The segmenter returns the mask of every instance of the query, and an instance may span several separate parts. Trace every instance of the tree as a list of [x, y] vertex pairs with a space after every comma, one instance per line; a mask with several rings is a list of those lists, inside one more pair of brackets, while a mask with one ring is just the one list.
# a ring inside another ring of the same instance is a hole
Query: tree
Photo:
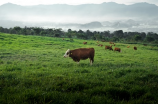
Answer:
[[12, 28], [10, 28], [9, 31], [10, 34], [16, 34], [16, 31]]
[[53, 35], [55, 36], [53, 37], [60, 37], [61, 35], [57, 33]]
[[0, 27], [0, 32], [4, 32], [4, 28], [2, 27]]
[[21, 29], [21, 34], [26, 35], [27, 35], [27, 27], [25, 26], [26, 27]]
[[41, 37], [42, 36], [46, 36], [47, 32], [43, 30], [43, 31], [40, 32]]
[[16, 32], [18, 34], [20, 34], [21, 28], [18, 26], [17, 26], [13, 28]]
[[153, 37], [149, 36], [147, 36], [146, 39], [146, 41], [150, 42], [155, 40]]
[[139, 35], [135, 35], [134, 40], [136, 41], [140, 41], [141, 40], [141, 36]]
[[145, 32], [141, 32], [140, 35], [142, 40], [144, 40], [146, 37], [146, 33]]
[[118, 31], [114, 31], [114, 33], [113, 33], [115, 37], [122, 38], [124, 37], [124, 34], [122, 30], [116, 30]]
[[115, 42], [120, 40], [118, 39], [120, 38], [118, 38], [114, 36], [112, 39], [112, 41], [116, 41]]
[[37, 28], [33, 28], [34, 31], [36, 35], [39, 35], [41, 31], [41, 28], [35, 27]]

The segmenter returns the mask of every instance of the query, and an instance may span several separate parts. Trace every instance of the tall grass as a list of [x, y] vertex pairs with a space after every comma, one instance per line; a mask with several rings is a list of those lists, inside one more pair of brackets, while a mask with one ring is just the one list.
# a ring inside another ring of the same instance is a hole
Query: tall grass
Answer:
[[[13, 103], [20, 104], [35, 104], [33, 103], [42, 104], [88, 104], [132, 104], [158, 104], [158, 47], [144, 46], [140, 44], [127, 44], [118, 43], [112, 48], [117, 47], [121, 48], [122, 53], [105, 50], [105, 47], [98, 47], [96, 41], [91, 40], [87, 40], [87, 45], [82, 44], [85, 40], [75, 39], [72, 41], [69, 39], [62, 40], [61, 38], [44, 37], [36, 36], [31, 36], [13, 35], [0, 33], [0, 100], [1, 104]], [[68, 49], [76, 49], [83, 47], [91, 47], [95, 48], [95, 53], [94, 62], [91, 67], [89, 60], [81, 60], [79, 64], [77, 64], [70, 58], [63, 58], [64, 53]], [[110, 44], [107, 42], [99, 42], [105, 46]], [[139, 50], [133, 50], [132, 46], [137, 46]], [[130, 45], [130, 49], [126, 47]]]

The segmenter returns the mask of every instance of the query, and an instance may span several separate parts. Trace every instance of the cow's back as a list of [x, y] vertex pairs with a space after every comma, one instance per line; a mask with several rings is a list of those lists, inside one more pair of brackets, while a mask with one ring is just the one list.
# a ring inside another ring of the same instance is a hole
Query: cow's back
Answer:
[[90, 57], [94, 57], [94, 48], [82, 48], [78, 49], [72, 50], [71, 49], [73, 56], [77, 57], [81, 59], [86, 59]]

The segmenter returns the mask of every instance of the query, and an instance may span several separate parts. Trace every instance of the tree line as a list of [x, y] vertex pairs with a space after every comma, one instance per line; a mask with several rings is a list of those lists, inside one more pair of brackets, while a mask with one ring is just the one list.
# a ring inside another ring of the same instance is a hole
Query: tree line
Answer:
[[117, 30], [113, 32], [107, 31], [99, 32], [101, 31], [92, 31], [88, 30], [84, 31], [80, 29], [77, 31], [78, 30], [74, 30], [68, 29], [67, 31], [63, 31], [61, 28], [55, 29], [56, 28], [51, 28], [45, 29], [41, 27], [26, 27], [22, 28], [18, 26], [11, 28], [6, 28], [0, 27], [0, 32], [5, 33], [13, 34], [26, 35], [46, 36], [51, 37], [71, 38], [75, 38], [88, 40], [89, 39], [94, 40], [105, 41], [122, 42], [140, 42], [151, 43], [158, 44], [158, 35], [157, 33], [149, 32], [148, 33], [142, 32], [123, 32], [123, 30]]

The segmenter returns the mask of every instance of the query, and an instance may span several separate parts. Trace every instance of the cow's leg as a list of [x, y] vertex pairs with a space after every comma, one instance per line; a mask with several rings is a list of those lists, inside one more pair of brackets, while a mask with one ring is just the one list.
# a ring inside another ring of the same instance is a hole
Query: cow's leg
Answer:
[[90, 60], [90, 64], [91, 66], [93, 62], [91, 61], [93, 60]]
[[78, 58], [76, 61], [78, 65], [80, 61], [80, 60]]
[[90, 57], [90, 65], [92, 65], [93, 61]]

